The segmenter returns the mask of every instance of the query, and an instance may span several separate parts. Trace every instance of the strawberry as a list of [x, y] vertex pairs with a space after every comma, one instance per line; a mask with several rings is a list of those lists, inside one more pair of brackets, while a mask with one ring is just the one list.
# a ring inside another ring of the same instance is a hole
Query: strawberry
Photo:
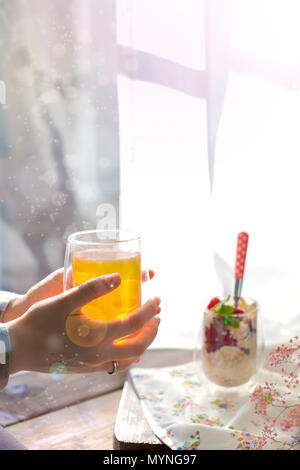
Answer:
[[235, 308], [233, 314], [236, 318], [241, 319], [242, 319], [243, 316], [245, 312], [243, 312], [245, 311], [239, 308]]
[[206, 345], [205, 345], [207, 353], [215, 352], [217, 348], [215, 343], [213, 342], [206, 342]]
[[205, 344], [206, 350], [208, 353], [216, 351], [217, 347], [216, 340], [216, 336], [217, 336], [215, 328], [214, 329], [213, 325], [208, 326], [210, 327], [205, 327]]
[[243, 310], [239, 308], [235, 308], [233, 313], [235, 314], [236, 313], [244, 314], [245, 313], [244, 310]]
[[229, 331], [228, 331], [224, 339], [224, 344], [230, 346], [236, 346], [237, 342], [235, 338], [232, 336], [231, 335]]
[[214, 325], [210, 325], [210, 327], [205, 327], [205, 333], [206, 341], [209, 342], [214, 342], [216, 337], [216, 332], [213, 326]]
[[216, 298], [213, 298], [210, 302], [207, 307], [207, 309], [211, 309], [216, 305], [221, 302], [219, 298], [215, 297]]

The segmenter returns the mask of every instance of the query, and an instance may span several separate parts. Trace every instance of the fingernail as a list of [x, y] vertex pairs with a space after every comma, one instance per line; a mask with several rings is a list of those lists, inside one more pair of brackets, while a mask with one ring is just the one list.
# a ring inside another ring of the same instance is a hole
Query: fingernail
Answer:
[[153, 270], [149, 269], [148, 273], [149, 271], [149, 278], [152, 279], [154, 277], [155, 273]]

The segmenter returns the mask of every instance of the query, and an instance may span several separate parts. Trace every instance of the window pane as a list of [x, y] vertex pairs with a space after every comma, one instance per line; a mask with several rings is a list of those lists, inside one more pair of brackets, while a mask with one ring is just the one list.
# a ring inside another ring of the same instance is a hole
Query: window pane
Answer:
[[7, 89], [6, 105], [0, 105], [0, 130], [1, 140], [0, 155], [1, 169], [0, 180], [1, 240], [0, 267], [2, 288], [23, 291], [52, 270], [62, 265], [65, 239], [70, 232], [96, 227], [97, 222], [96, 211], [100, 203], [111, 203], [118, 211], [119, 185], [119, 138], [117, 83], [116, 15], [114, 2], [109, 0], [73, 0], [72, 4], [58, 0], [43, 3], [39, 0], [3, 0], [0, 5], [1, 51], [0, 77]]

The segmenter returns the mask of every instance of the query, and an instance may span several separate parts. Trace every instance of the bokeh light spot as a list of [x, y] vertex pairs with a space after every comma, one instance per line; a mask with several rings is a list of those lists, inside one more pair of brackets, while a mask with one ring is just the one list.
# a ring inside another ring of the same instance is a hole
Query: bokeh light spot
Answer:
[[64, 364], [60, 362], [56, 362], [51, 365], [49, 371], [52, 379], [55, 380], [59, 380], [64, 377], [67, 373], [67, 368]]
[[66, 333], [70, 341], [74, 344], [81, 347], [92, 347], [97, 345], [102, 342], [106, 335], [107, 331], [107, 322], [100, 320], [95, 320], [90, 318], [81, 311], [79, 310], [75, 310], [69, 314], [66, 320]]
[[88, 335], [90, 331], [90, 330], [86, 325], [82, 325], [80, 326], [79, 326], [78, 330], [78, 334], [80, 337], [84, 337], [88, 336]]

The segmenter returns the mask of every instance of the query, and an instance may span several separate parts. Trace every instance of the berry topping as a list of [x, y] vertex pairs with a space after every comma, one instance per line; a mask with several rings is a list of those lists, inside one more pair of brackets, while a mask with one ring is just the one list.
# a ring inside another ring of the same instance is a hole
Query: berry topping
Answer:
[[209, 304], [208, 303], [207, 309], [211, 309], [219, 303], [221, 302], [219, 298], [216, 297], [212, 299]]
[[209, 327], [205, 327], [205, 343], [206, 351], [209, 353], [216, 351], [217, 347], [218, 347], [217, 344], [216, 338], [217, 340], [217, 334], [215, 329], [212, 324]]
[[216, 304], [215, 306], [211, 307], [212, 303], [220, 299], [215, 298], [211, 301], [208, 307], [216, 313], [217, 313], [219, 317], [223, 322], [225, 326], [231, 326], [236, 328], [239, 327], [240, 323], [238, 316], [239, 314], [235, 316], [233, 315], [235, 308], [231, 305], [225, 304], [230, 301], [230, 297], [229, 295], [226, 299]]
[[228, 346], [236, 346], [237, 342], [236, 338], [235, 338], [231, 335], [229, 331], [227, 331], [227, 333], [224, 339], [224, 344]]
[[206, 345], [206, 349], [207, 353], [215, 352], [217, 348], [216, 344], [213, 342], [207, 342]]
[[243, 310], [239, 308], [235, 308], [233, 313], [234, 317], [238, 318], [238, 319], [242, 320], [244, 313], [245, 313], [244, 310]]
[[210, 325], [209, 327], [205, 327], [205, 346], [208, 353], [214, 352], [219, 349], [224, 345], [229, 346], [236, 346], [237, 342], [236, 338], [232, 336], [231, 332], [225, 328], [225, 331], [218, 325], [215, 322], [216, 319], [214, 319], [214, 326]]
[[216, 336], [216, 332], [213, 326], [214, 325], [210, 325], [210, 327], [205, 327], [205, 337], [207, 342], [211, 342], [215, 341]]
[[244, 310], [243, 310], [239, 308], [235, 308], [233, 313], [236, 314], [238, 313], [243, 314], [245, 313]]

